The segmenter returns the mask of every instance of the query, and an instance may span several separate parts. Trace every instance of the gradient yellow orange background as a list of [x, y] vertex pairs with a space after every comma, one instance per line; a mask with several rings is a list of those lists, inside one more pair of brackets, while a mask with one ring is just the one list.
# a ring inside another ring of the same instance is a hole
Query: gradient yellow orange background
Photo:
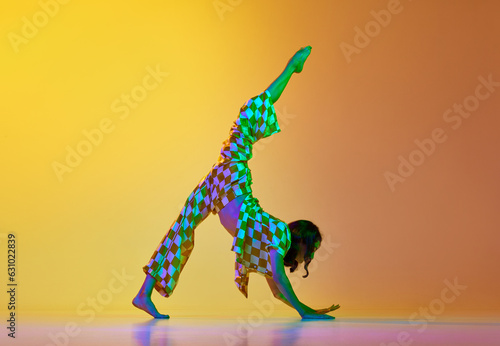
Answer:
[[[309, 278], [294, 281], [299, 299], [317, 308], [336, 303], [343, 305], [336, 315], [407, 315], [439, 298], [447, 279], [468, 287], [451, 303], [447, 304], [442, 315], [489, 315], [499, 313], [499, 276], [499, 122], [500, 90], [494, 90], [456, 130], [442, 117], [446, 111], [476, 92], [480, 76], [500, 82], [498, 1], [399, 1], [399, 11], [358, 52], [346, 58], [341, 45], [355, 45], [356, 26], [363, 31], [380, 11], [396, 4], [390, 1], [222, 1], [228, 8], [216, 10], [213, 1], [153, 1], [72, 1], [62, 5], [26, 44], [12, 45], [12, 34], [21, 35], [25, 17], [30, 21], [43, 8], [37, 1], [5, 4], [0, 12], [1, 33], [0, 138], [2, 169], [0, 211], [1, 252], [6, 256], [5, 235], [13, 232], [17, 238], [18, 311], [76, 311], [109, 286], [118, 271], [130, 276], [124, 285], [114, 282], [116, 290], [103, 310], [136, 312], [130, 303], [145, 277], [142, 269], [198, 181], [212, 166], [242, 103], [266, 88], [300, 46], [310, 45], [314, 48], [302, 74], [294, 76], [277, 104], [282, 132], [259, 144], [250, 163], [254, 180], [253, 191], [266, 211], [284, 220], [309, 219], [318, 225], [331, 249], [323, 252]], [[251, 275], [248, 301], [243, 298], [234, 285], [234, 254], [230, 250], [232, 239], [212, 215], [196, 231], [195, 248], [172, 298], [152, 297], [160, 310], [183, 309], [196, 313], [227, 311], [237, 313], [267, 299], [270, 293], [262, 276]], [[400, 155], [406, 159], [418, 148], [414, 141], [429, 138], [437, 127], [448, 136], [406, 179], [390, 188], [384, 173], [397, 173]], [[65, 163], [68, 147], [75, 149], [86, 136], [82, 133], [99, 127], [103, 120], [113, 128], [72, 171], [58, 179], [52, 164]], [[143, 83], [149, 69], [159, 69], [166, 75], [124, 119], [111, 106]], [[6, 278], [5, 265], [0, 263], [2, 284]], [[8, 296], [1, 294], [2, 312]]]

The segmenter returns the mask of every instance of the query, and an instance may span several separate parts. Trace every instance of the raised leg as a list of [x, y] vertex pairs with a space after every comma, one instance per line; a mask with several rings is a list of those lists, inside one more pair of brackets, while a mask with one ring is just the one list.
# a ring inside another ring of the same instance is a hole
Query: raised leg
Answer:
[[287, 64], [283, 72], [279, 75], [277, 79], [273, 81], [267, 89], [271, 95], [272, 102], [275, 103], [280, 97], [283, 91], [291, 77], [293, 73], [299, 73], [302, 71], [304, 63], [310, 54], [312, 49], [310, 45], [302, 48], [294, 54]]

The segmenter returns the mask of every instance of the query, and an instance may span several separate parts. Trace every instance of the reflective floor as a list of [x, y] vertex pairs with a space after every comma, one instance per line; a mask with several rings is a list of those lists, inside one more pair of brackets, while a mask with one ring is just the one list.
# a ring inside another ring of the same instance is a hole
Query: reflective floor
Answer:
[[47, 316], [41, 313], [23, 317], [17, 321], [15, 339], [8, 338], [4, 329], [0, 338], [2, 345], [59, 345], [138, 345], [142, 346], [157, 345], [286, 345], [377, 345], [381, 346], [412, 345], [500, 345], [500, 321], [489, 321], [478, 319], [465, 319], [443, 320], [411, 325], [407, 320], [366, 318], [338, 318], [332, 321], [310, 321], [304, 322], [295, 316], [272, 317], [266, 318], [259, 314], [241, 315], [246, 317], [228, 316], [178, 315], [167, 320], [156, 320], [139, 311], [135, 314], [109, 313], [104, 316]]

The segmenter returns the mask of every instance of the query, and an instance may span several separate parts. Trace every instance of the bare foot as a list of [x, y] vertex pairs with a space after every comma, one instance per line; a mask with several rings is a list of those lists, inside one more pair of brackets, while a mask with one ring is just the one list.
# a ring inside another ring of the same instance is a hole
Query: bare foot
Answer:
[[289, 63], [293, 69], [294, 72], [299, 73], [302, 71], [303, 67], [304, 64], [309, 55], [310, 55], [312, 47], [311, 46], [307, 46], [302, 48], [298, 51], [295, 54], [290, 60]]
[[170, 315], [164, 315], [159, 313], [156, 308], [151, 299], [151, 298], [146, 295], [141, 295], [139, 292], [134, 299], [133, 298], [132, 304], [136, 307], [146, 312], [155, 318], [160, 319], [168, 319]]

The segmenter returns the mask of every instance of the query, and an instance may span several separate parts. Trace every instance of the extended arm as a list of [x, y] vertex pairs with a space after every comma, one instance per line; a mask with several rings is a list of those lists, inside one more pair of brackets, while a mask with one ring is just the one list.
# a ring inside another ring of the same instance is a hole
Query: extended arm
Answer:
[[[274, 297], [291, 307], [294, 308], [294, 306], [288, 301], [275, 283], [273, 278], [267, 278], [267, 281], [270, 288], [273, 293]], [[307, 313], [311, 313], [315, 312], [315, 310], [311, 308], [300, 302], [299, 302], [301, 306]]]
[[[272, 248], [269, 250], [271, 261], [271, 265], [273, 273], [273, 279], [274, 285], [270, 285], [271, 289], [276, 288], [281, 292], [286, 301], [289, 305], [296, 309], [303, 319], [333, 319], [333, 317], [331, 316], [319, 313], [300, 302], [296, 295], [284, 270], [283, 257], [278, 253], [276, 249]], [[280, 295], [275, 292], [272, 292], [276, 295], [277, 294], [279, 299]]]
[[[285, 297], [280, 291], [276, 284], [272, 278], [266, 278], [269, 286], [275, 298], [281, 301], [287, 305], [293, 308], [295, 308], [293, 306]], [[319, 309], [313, 309], [309, 307], [302, 303], [301, 304], [302, 306], [307, 313], [314, 313], [323, 314], [336, 310], [341, 307], [337, 304], [334, 304], [331, 306], [327, 308]]]

